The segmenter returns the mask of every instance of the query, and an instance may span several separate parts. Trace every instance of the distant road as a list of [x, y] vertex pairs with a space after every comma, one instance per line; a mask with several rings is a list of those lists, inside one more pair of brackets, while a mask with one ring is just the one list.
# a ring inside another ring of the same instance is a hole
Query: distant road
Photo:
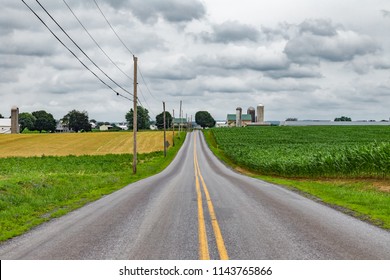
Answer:
[[160, 174], [130, 185], [118, 191], [65, 216], [47, 223], [24, 235], [7, 242], [0, 246], [0, 259], [199, 259], [376, 259], [390, 259], [390, 233], [303, 197], [284, 188], [240, 175], [232, 171], [217, 160], [208, 148], [200, 131], [189, 134], [179, 154], [169, 167]]

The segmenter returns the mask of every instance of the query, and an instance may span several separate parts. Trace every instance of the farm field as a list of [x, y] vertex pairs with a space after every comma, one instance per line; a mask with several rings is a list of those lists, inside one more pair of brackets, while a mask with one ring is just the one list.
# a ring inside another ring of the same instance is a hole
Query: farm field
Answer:
[[[121, 146], [131, 144], [132, 133], [103, 133], [47, 135], [23, 135], [0, 137], [1, 154], [7, 152], [7, 157], [0, 157], [0, 242], [21, 234], [46, 221], [63, 215], [103, 196], [111, 193], [131, 183], [161, 172], [173, 159], [186, 138], [184, 133], [180, 139], [176, 137], [174, 147], [170, 146], [165, 158], [162, 151], [145, 152], [147, 146], [157, 150], [162, 143], [162, 134], [154, 132], [140, 132], [139, 145], [144, 152], [138, 154], [137, 174], [133, 175], [132, 166], [133, 157], [129, 152], [130, 148]], [[10, 153], [7, 149], [16, 149], [23, 157], [10, 156], [18, 153]], [[104, 155], [97, 155], [93, 153], [111, 153]], [[89, 155], [74, 156], [88, 153]], [[63, 156], [67, 154], [75, 154], [73, 155]], [[30, 151], [31, 147], [35, 154]]]
[[355, 127], [351, 126], [317, 127], [255, 127], [224, 129], [212, 129], [217, 145], [224, 153], [229, 158], [236, 164], [264, 175], [274, 175], [288, 177], [314, 178], [318, 177], [337, 178], [390, 178], [390, 127], [384, 126], [365, 126]]
[[385, 126], [377, 127], [316, 127], [260, 127], [213, 129], [205, 132], [205, 136], [211, 149], [220, 159], [240, 172], [250, 176], [286, 187], [356, 217], [386, 229], [390, 229], [390, 127]]
[[[97, 133], [80, 133], [46, 134], [34, 134], [0, 135], [0, 157], [13, 157], [50, 156], [83, 155], [125, 154], [131, 154], [133, 151], [133, 134], [128, 132], [101, 132]], [[163, 150], [163, 131], [149, 131], [147, 132], [138, 132], [137, 137], [137, 145], [139, 153], [148, 153]], [[172, 137], [167, 137], [167, 139], [172, 145]]]

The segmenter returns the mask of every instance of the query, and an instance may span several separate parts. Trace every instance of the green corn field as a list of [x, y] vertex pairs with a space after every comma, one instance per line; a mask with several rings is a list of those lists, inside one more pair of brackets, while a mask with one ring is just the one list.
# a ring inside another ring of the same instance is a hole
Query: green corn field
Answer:
[[216, 128], [212, 131], [219, 149], [236, 164], [265, 175], [273, 175], [289, 177], [301, 177], [358, 178], [390, 178], [390, 126], [325, 126], [281, 127], [256, 127], [234, 128]]

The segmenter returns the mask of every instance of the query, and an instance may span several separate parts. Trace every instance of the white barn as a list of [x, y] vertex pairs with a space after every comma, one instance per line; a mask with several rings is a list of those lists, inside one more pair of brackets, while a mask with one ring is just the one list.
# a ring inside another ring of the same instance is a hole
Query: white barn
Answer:
[[6, 119], [2, 118], [4, 119], [0, 119], [0, 134], [10, 134], [11, 132], [11, 119], [5, 118]]

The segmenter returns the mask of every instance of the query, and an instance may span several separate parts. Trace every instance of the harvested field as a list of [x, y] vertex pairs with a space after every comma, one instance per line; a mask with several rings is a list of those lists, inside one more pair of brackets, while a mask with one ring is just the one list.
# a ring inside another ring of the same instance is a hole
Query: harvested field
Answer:
[[[125, 154], [131, 154], [133, 151], [133, 134], [130, 132], [103, 132], [101, 133], [75, 133], [53, 134], [29, 134], [7, 135], [0, 135], [0, 157], [13, 157], [50, 156], [83, 155]], [[163, 132], [149, 131], [151, 132], [138, 132], [137, 137], [138, 153], [146, 153], [163, 150]], [[171, 143], [171, 136], [166, 139]]]

